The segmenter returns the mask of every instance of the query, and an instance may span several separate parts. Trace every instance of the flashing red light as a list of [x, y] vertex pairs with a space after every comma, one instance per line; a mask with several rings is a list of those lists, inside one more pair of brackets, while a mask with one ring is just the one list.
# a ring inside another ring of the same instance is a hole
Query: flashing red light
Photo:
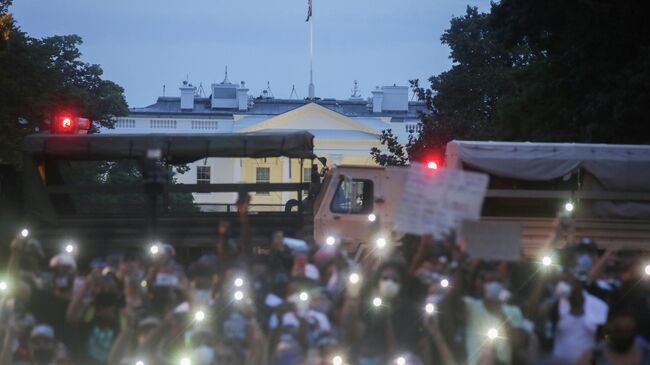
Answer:
[[69, 134], [86, 133], [90, 129], [91, 123], [89, 119], [85, 118], [76, 117], [68, 115], [60, 115], [55, 117], [51, 127], [53, 133], [65, 134]]
[[429, 161], [427, 164], [427, 166], [429, 169], [436, 170], [438, 169], [438, 165], [437, 162], [433, 161]]

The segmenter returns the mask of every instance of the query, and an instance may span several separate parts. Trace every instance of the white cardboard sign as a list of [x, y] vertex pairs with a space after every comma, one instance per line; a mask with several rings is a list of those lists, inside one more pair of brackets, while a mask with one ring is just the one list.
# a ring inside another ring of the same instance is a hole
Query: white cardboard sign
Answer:
[[484, 174], [444, 168], [433, 170], [419, 163], [414, 163], [410, 165], [395, 222], [395, 231], [419, 235], [430, 234], [439, 239], [454, 229], [460, 228], [460, 223], [465, 220], [478, 220], [479, 218], [489, 179], [488, 175]]
[[466, 246], [466, 251], [471, 258], [487, 260], [504, 261], [518, 261], [521, 257], [521, 227], [519, 223], [505, 222], [475, 222], [467, 221], [462, 223], [460, 235]]

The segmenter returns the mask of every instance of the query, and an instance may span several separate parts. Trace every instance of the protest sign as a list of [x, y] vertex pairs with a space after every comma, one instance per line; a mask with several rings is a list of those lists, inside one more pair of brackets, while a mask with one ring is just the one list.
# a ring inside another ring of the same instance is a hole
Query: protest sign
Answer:
[[466, 221], [462, 223], [460, 231], [460, 239], [464, 242], [466, 251], [471, 258], [487, 260], [504, 261], [518, 261], [521, 257], [521, 227], [519, 223], [507, 222], [480, 222]]
[[395, 222], [395, 231], [419, 235], [430, 234], [437, 238], [441, 238], [453, 229], [459, 228], [460, 223], [465, 220], [478, 220], [487, 188], [489, 178], [486, 174], [470, 172], [452, 169], [441, 169], [433, 170], [415, 162], [409, 168]]

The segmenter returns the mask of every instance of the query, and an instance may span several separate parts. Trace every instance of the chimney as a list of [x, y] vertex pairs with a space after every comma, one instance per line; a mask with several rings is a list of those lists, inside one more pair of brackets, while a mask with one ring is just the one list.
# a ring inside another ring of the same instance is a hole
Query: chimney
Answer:
[[395, 84], [392, 86], [384, 86], [380, 89], [383, 91], [382, 110], [385, 111], [402, 111], [400, 112], [408, 111], [408, 86], [396, 86]]
[[186, 81], [183, 81], [183, 85], [180, 88], [180, 94], [181, 92], [180, 101], [180, 106], [181, 110], [193, 110], [194, 106], [194, 98], [196, 90], [196, 87]]
[[372, 92], [372, 109], [373, 113], [381, 113], [383, 109], [383, 101], [384, 91], [377, 86], [375, 90], [373, 91]]
[[241, 81], [240, 86], [237, 90], [237, 94], [238, 106], [239, 111], [246, 111], [248, 108], [248, 93], [249, 89], [246, 88], [245, 83], [244, 81]]

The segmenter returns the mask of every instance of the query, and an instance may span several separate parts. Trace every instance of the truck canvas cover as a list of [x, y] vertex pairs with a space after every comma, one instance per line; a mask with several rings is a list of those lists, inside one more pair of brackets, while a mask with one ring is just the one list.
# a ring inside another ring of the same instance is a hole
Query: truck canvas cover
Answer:
[[209, 157], [248, 157], [252, 158], [273, 157], [282, 157], [311, 159], [316, 157], [313, 152], [313, 135], [307, 132], [285, 132], [281, 133], [265, 132], [225, 134], [165, 134], [133, 135], [129, 134], [113, 135], [96, 134], [86, 135], [66, 135], [34, 134], [25, 138], [23, 148], [25, 154], [36, 158], [43, 157], [66, 160], [100, 160], [137, 159], [146, 157], [149, 150], [159, 149], [162, 158], [174, 164], [186, 163]]
[[447, 144], [446, 155], [447, 167], [460, 168], [465, 164], [496, 176], [521, 180], [542, 181], [557, 179], [581, 169], [595, 177], [605, 190], [633, 192], [643, 192], [650, 191], [650, 146], [632, 145], [583, 144], [565, 143], [493, 142], [453, 141]]

